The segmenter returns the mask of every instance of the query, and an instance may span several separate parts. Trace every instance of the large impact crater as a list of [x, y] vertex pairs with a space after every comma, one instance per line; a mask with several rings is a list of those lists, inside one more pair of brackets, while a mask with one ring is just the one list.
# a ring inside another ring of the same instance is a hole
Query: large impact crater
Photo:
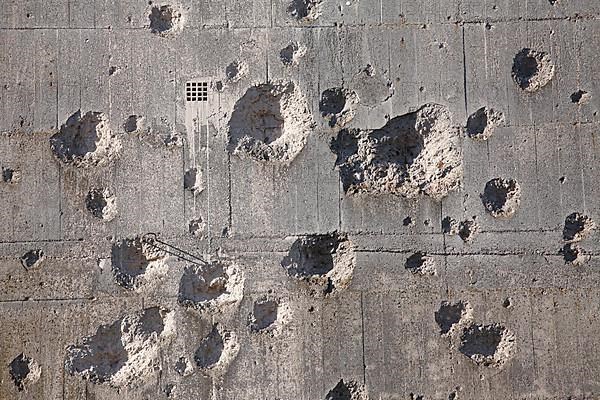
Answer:
[[99, 327], [94, 335], [82, 339], [79, 344], [68, 347], [65, 365], [66, 371], [72, 375], [77, 375], [96, 384], [107, 383], [114, 387], [136, 386], [143, 381], [147, 381], [153, 374], [160, 370], [160, 351], [163, 345], [167, 343], [174, 333], [174, 314], [164, 309], [153, 307], [126, 316], [109, 325], [103, 325]]
[[355, 263], [355, 247], [345, 234], [335, 233], [310, 235], [299, 237], [292, 245], [287, 255], [280, 264], [286, 269], [289, 276], [299, 280], [322, 288], [324, 294], [328, 295], [337, 290], [348, 287], [352, 279]]
[[347, 194], [392, 194], [410, 198], [426, 195], [438, 200], [460, 186], [462, 177], [462, 157], [459, 145], [459, 129], [452, 124], [452, 117], [447, 107], [436, 104], [426, 104], [416, 111], [393, 118], [381, 128], [376, 130], [354, 129], [344, 129], [332, 140], [330, 147], [337, 156], [336, 165], [339, 169], [344, 189]]
[[104, 164], [111, 160], [117, 155], [121, 148], [121, 143], [115, 133], [111, 131], [107, 116], [101, 112], [88, 112], [82, 116], [80, 111], [77, 111], [61, 126], [60, 131], [50, 138], [51, 149], [60, 160], [68, 164], [71, 164], [77, 167], [86, 167], [100, 165]]
[[315, 126], [305, 98], [293, 82], [274, 84], [270, 83], [260, 84], [250, 87], [246, 92], [235, 104], [228, 126], [229, 151], [235, 154], [249, 157], [257, 161], [268, 162], [290, 163], [304, 148], [308, 135]]

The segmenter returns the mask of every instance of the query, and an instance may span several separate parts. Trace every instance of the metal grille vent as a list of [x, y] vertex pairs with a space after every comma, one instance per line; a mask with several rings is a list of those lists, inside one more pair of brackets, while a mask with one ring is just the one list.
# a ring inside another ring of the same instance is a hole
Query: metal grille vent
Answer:
[[204, 102], [208, 101], [208, 82], [186, 82], [186, 98], [188, 102]]

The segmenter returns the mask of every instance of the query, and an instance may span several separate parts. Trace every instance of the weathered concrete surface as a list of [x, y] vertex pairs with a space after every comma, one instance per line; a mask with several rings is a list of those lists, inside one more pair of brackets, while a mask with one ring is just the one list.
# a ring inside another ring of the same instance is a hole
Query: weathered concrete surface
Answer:
[[592, 399], [600, 396], [599, 320], [600, 282], [598, 133], [600, 129], [600, 3], [593, 0], [476, 1], [298, 0], [148, 2], [144, 1], [4, 0], [0, 9], [0, 278], [0, 399], [333, 399]]

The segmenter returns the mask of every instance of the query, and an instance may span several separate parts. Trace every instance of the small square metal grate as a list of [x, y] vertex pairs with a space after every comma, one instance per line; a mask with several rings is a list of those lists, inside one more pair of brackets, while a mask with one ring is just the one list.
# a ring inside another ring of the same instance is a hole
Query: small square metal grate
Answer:
[[208, 82], [186, 82], [186, 98], [188, 102], [204, 102], [208, 101]]

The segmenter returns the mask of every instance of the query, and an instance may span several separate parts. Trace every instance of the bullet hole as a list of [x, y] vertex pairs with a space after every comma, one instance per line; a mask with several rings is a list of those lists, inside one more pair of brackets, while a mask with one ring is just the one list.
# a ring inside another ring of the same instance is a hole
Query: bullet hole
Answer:
[[222, 329], [220, 325], [215, 324], [210, 332], [200, 343], [195, 353], [194, 358], [196, 365], [208, 374], [215, 373], [223, 373], [239, 352], [239, 345], [237, 337], [233, 331], [229, 331]]
[[503, 113], [486, 107], [482, 107], [469, 117], [467, 121], [466, 133], [469, 138], [476, 140], [488, 140], [492, 135], [496, 127], [504, 123], [505, 119]]
[[405, 268], [414, 274], [423, 275], [429, 275], [431, 276], [436, 275], [436, 268], [434, 260], [432, 258], [421, 252], [417, 252], [408, 257], [405, 263]]
[[581, 90], [579, 90], [570, 95], [570, 99], [571, 97], [571, 102], [583, 105], [589, 102], [592, 96], [588, 92]]
[[590, 258], [590, 256], [585, 254], [582, 248], [578, 244], [574, 243], [566, 243], [560, 252], [563, 256], [565, 263], [571, 265], [576, 266], [580, 266], [586, 263]]
[[414, 199], [420, 195], [428, 195], [435, 199], [440, 199], [459, 187], [462, 177], [462, 156], [459, 150], [459, 138], [458, 129], [452, 126], [451, 115], [446, 107], [434, 104], [428, 104], [413, 112], [390, 119], [384, 127], [375, 130], [343, 129], [330, 143], [330, 147], [337, 156], [336, 165], [339, 169], [344, 191], [349, 195], [368, 194], [372, 195], [393, 194]]
[[220, 81], [215, 81], [211, 83], [211, 88], [214, 90], [218, 92], [223, 92], [225, 87], [223, 81], [219, 80]]
[[151, 32], [158, 35], [163, 36], [173, 33], [181, 29], [183, 24], [183, 20], [182, 13], [180, 9], [170, 5], [165, 5], [161, 6], [152, 6], [149, 16]]
[[21, 258], [21, 263], [23, 267], [27, 270], [35, 269], [39, 267], [45, 258], [44, 252], [39, 249], [34, 249], [36, 250], [31, 250], [25, 253]]
[[195, 193], [198, 193], [204, 190], [202, 183], [202, 171], [195, 167], [187, 169], [184, 175], [184, 189], [191, 191]]
[[21, 172], [18, 170], [13, 169], [8, 167], [3, 167], [2, 170], [2, 181], [5, 183], [12, 184], [16, 184], [20, 182], [21, 178]]
[[366, 76], [371, 77], [375, 76], [375, 69], [371, 64], [367, 64], [363, 70], [362, 71]]
[[37, 382], [41, 375], [41, 369], [37, 362], [22, 353], [14, 358], [9, 365], [9, 374], [18, 391], [22, 391], [26, 389], [26, 387]]
[[461, 239], [466, 243], [471, 243], [476, 235], [479, 231], [479, 224], [473, 220], [464, 220], [459, 223], [458, 228], [458, 234]]
[[516, 54], [513, 64], [512, 73], [513, 78], [520, 88], [527, 92], [534, 92], [548, 84], [553, 77], [555, 68], [553, 63], [547, 53], [526, 48]]
[[566, 217], [564, 226], [563, 231], [563, 240], [566, 242], [578, 242], [582, 240], [595, 228], [595, 224], [593, 220], [589, 217], [581, 214], [577, 212], [574, 212]]
[[112, 76], [119, 72], [121, 69], [120, 67], [114, 66], [110, 66], [108, 72], [109, 76]]
[[504, 327], [498, 324], [490, 325], [473, 325], [463, 331], [459, 351], [464, 355], [472, 360], [475, 364], [488, 367], [501, 367], [512, 357], [514, 352], [515, 338], [514, 334]]
[[274, 336], [281, 333], [283, 326], [289, 321], [290, 315], [290, 311], [289, 306], [285, 302], [267, 297], [264, 297], [254, 302], [252, 312], [249, 316], [249, 325], [252, 332], [257, 333], [265, 333]]
[[456, 332], [459, 326], [463, 325], [472, 319], [472, 308], [468, 302], [459, 301], [455, 303], [445, 301], [441, 303], [439, 310], [435, 312], [435, 321], [440, 326], [440, 335], [447, 335]]
[[244, 281], [242, 274], [237, 265], [225, 260], [214, 260], [202, 265], [197, 265], [189, 266], [185, 268], [179, 284], [179, 290], [178, 299], [179, 303], [185, 307], [210, 312], [216, 312], [223, 311], [225, 307], [236, 305], [242, 300]]
[[133, 387], [144, 381], [149, 381], [152, 376], [161, 370], [161, 349], [174, 334], [174, 313], [158, 307], [152, 307], [126, 316], [109, 325], [101, 325], [94, 335], [86, 337], [80, 340], [80, 344], [68, 346], [65, 367], [67, 372], [72, 375], [76, 375], [95, 384], [101, 384], [106, 383], [115, 388]]
[[335, 232], [327, 234], [302, 236], [293, 243], [286, 257], [282, 260], [281, 265], [286, 269], [289, 276], [309, 284], [321, 287], [326, 295], [349, 286], [354, 271], [355, 259], [354, 246], [346, 235]]
[[559, 183], [564, 184], [566, 180], [566, 177], [563, 176], [559, 178]]
[[338, 87], [334, 88], [326, 89], [321, 95], [319, 106], [322, 116], [329, 121], [329, 127], [342, 127], [349, 123], [355, 116], [355, 108], [359, 101], [357, 94], [350, 90]]
[[226, 79], [228, 83], [234, 83], [238, 81], [244, 77], [248, 74], [248, 67], [246, 63], [238, 61], [234, 61], [227, 66], [225, 70]]
[[250, 87], [243, 96], [235, 104], [228, 126], [228, 152], [244, 157], [248, 157], [258, 162], [275, 162], [289, 164], [301, 152], [306, 143], [308, 136], [315, 126], [306, 101], [293, 82], [276, 84], [261, 84]]
[[407, 217], [403, 219], [403, 226], [409, 226], [413, 225], [412, 217], [408, 216]]
[[120, 286], [126, 289], [136, 289], [140, 288], [145, 284], [150, 283], [167, 274], [168, 268], [166, 264], [167, 255], [150, 244], [143, 241], [138, 237], [133, 238], [127, 238], [113, 243], [111, 253], [111, 262], [112, 272], [115, 282]]
[[519, 185], [515, 179], [494, 178], [486, 183], [483, 194], [481, 196], [482, 203], [488, 212], [495, 218], [511, 218], [515, 213], [520, 203], [521, 190]]
[[289, 15], [300, 23], [311, 22], [319, 18], [322, 12], [322, 8], [323, 0], [292, 0], [287, 9]]
[[503, 302], [503, 307], [506, 308], [511, 308], [512, 306], [512, 299], [509, 297], [507, 297]]
[[93, 188], [88, 193], [85, 200], [85, 204], [88, 211], [95, 217], [107, 221], [111, 221], [116, 217], [117, 213], [116, 197], [110, 190], [106, 189]]
[[130, 115], [126, 120], [123, 126], [125, 132], [128, 133], [132, 133], [137, 132], [141, 130], [143, 126], [143, 118], [142, 116], [134, 115]]
[[362, 385], [353, 380], [345, 382], [342, 378], [338, 383], [331, 391], [329, 391], [324, 400], [368, 400], [368, 394], [366, 388]]
[[282, 63], [286, 66], [290, 66], [297, 65], [302, 57], [306, 54], [307, 49], [306, 46], [299, 44], [298, 42], [292, 41], [287, 46], [280, 50], [280, 59]]
[[453, 235], [458, 233], [458, 228], [459, 224], [456, 220], [449, 216], [447, 216], [443, 218], [441, 222], [442, 232], [446, 234], [451, 234]]
[[118, 153], [121, 149], [121, 143], [114, 133], [110, 130], [107, 116], [103, 113], [99, 112], [88, 112], [82, 117], [80, 111], [76, 111], [61, 127], [60, 131], [50, 138], [50, 144], [54, 153], [62, 162], [79, 167], [99, 166], [104, 164], [115, 158]]
[[193, 219], [189, 221], [188, 230], [189, 228], [189, 233], [196, 237], [201, 238], [203, 237], [205, 229], [206, 229], [206, 224], [200, 216], [199, 218]]

